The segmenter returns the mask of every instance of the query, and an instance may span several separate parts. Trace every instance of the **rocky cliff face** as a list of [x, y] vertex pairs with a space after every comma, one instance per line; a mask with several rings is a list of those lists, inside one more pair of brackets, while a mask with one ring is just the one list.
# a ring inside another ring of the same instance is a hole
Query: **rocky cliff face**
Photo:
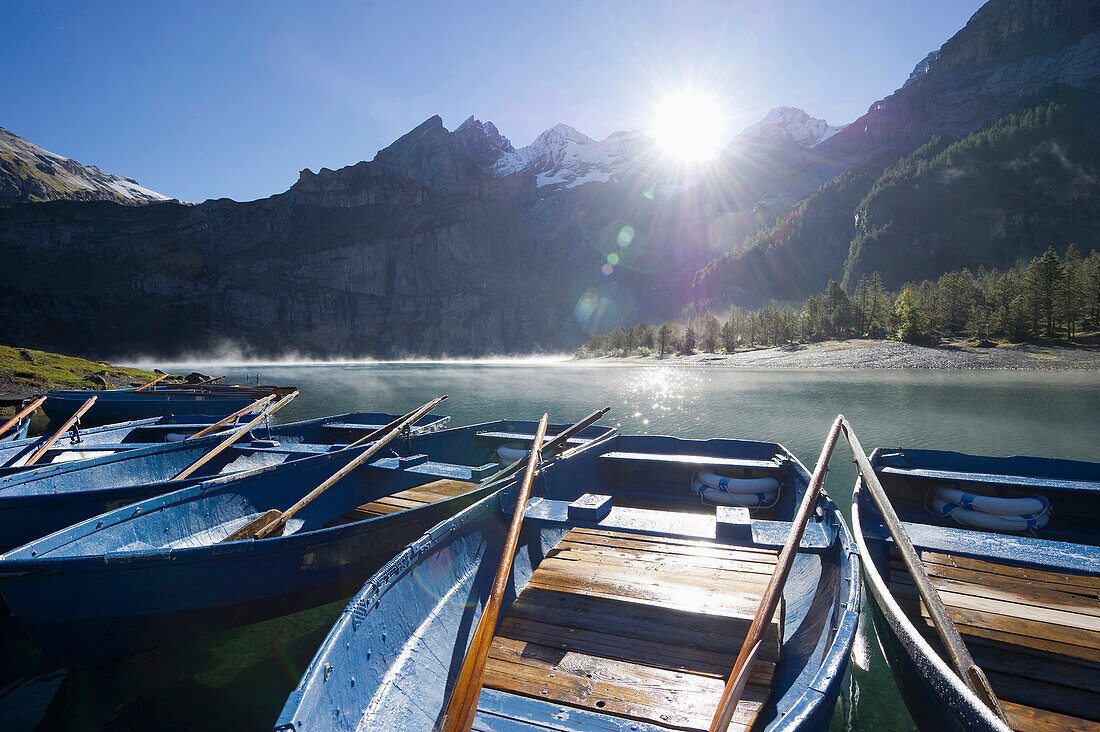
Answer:
[[15, 203], [57, 200], [77, 200], [84, 201], [107, 200], [129, 205], [168, 201], [173, 199], [140, 186], [133, 179], [105, 172], [94, 166], [84, 166], [74, 160], [50, 152], [0, 127], [0, 205]]
[[936, 134], [961, 137], [994, 120], [1024, 100], [1055, 83], [1100, 93], [1100, 4], [1078, 0], [991, 0], [974, 14], [966, 26], [921, 64], [927, 67], [890, 96], [871, 104], [868, 112], [818, 148], [821, 152], [847, 166], [863, 163], [886, 152], [906, 153]]

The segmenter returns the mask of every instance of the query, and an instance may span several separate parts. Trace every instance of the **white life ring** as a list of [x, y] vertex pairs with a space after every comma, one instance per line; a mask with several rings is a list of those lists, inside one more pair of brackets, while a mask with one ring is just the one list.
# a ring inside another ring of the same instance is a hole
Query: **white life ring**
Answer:
[[1049, 522], [1049, 511], [1038, 514], [1004, 515], [994, 514], [966, 508], [959, 505], [945, 501], [937, 496], [933, 496], [931, 503], [936, 512], [943, 516], [949, 516], [960, 524], [972, 528], [999, 531], [1020, 532], [1044, 527]]
[[705, 502], [713, 504], [749, 507], [760, 507], [774, 505], [778, 498], [781, 485], [779, 480], [773, 477], [755, 478], [732, 478], [701, 471], [692, 476], [692, 489]]
[[502, 445], [495, 450], [502, 465], [506, 467], [527, 456], [529, 450], [513, 448]]
[[945, 485], [941, 485], [934, 488], [934, 495], [946, 503], [954, 504], [964, 509], [972, 510], [987, 514], [1006, 516], [1037, 515], [1051, 511], [1051, 505], [1044, 497], [1036, 495], [1019, 498], [1003, 498], [979, 495], [968, 493], [960, 489]]

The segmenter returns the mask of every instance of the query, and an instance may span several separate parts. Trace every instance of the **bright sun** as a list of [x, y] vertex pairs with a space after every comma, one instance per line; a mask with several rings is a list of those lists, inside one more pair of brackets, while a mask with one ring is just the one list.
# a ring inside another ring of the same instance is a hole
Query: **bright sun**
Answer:
[[658, 145], [669, 154], [687, 161], [700, 162], [715, 156], [723, 147], [724, 121], [723, 110], [714, 97], [692, 90], [682, 90], [668, 95], [657, 104], [653, 120], [653, 135]]

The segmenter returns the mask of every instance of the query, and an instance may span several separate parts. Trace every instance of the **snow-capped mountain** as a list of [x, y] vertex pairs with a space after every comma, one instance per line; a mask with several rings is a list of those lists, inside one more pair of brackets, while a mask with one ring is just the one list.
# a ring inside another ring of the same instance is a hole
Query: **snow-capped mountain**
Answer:
[[168, 197], [143, 187], [130, 178], [106, 172], [94, 166], [84, 166], [74, 160], [50, 152], [5, 129], [0, 126], [0, 205], [24, 201], [69, 200], [109, 200], [131, 205], [174, 200]]
[[799, 108], [784, 106], [773, 109], [759, 122], [744, 129], [736, 138], [734, 142], [773, 145], [792, 142], [806, 148], [812, 148], [844, 129], [846, 125], [836, 126], [828, 124], [825, 120], [812, 117]]
[[636, 132], [617, 132], [598, 142], [566, 124], [558, 124], [542, 133], [528, 146], [502, 154], [493, 166], [494, 173], [501, 178], [523, 171], [535, 171], [537, 187], [555, 186], [562, 188], [572, 188], [586, 183], [609, 181], [615, 173], [652, 148], [653, 142], [646, 136]]

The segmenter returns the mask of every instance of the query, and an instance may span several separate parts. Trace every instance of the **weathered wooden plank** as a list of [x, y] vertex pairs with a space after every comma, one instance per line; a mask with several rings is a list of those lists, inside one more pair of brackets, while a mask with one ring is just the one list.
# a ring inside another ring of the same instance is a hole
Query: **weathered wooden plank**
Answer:
[[[933, 584], [940, 590], [1016, 604], [1021, 608], [1021, 613], [1031, 614], [1033, 609], [1054, 610], [1100, 619], [1100, 600], [1079, 594], [1024, 584], [1012, 585], [999, 582], [994, 583], [978, 582], [971, 579], [956, 577], [932, 576]], [[1086, 620], [1087, 625], [1094, 621]]]
[[660, 581], [643, 582], [638, 576], [623, 578], [579, 569], [575, 575], [561, 573], [551, 577], [532, 577], [529, 582], [531, 586], [560, 591], [574, 592], [612, 599], [627, 597], [632, 601], [713, 615], [732, 617], [742, 617], [751, 616], [760, 596], [759, 592], [732, 596], [720, 590], [705, 590], [686, 584], [665, 583]]
[[777, 555], [775, 550], [755, 547], [723, 544], [713, 541], [672, 537], [655, 537], [651, 535], [576, 527], [570, 531], [567, 540], [627, 548], [647, 548], [668, 553], [693, 554], [693, 550], [701, 555], [718, 556], [727, 556], [731, 553], [744, 553], [758, 556], [760, 560], [775, 563]]
[[762, 562], [750, 557], [745, 558], [736, 555], [724, 556], [687, 556], [649, 550], [612, 547], [599, 547], [594, 545], [563, 541], [552, 551], [552, 555], [559, 555], [567, 558], [574, 553], [587, 552], [579, 558], [586, 558], [589, 554], [599, 557], [615, 557], [642, 562], [652, 562], [666, 565], [676, 563], [697, 567], [710, 568], [740, 573], [746, 572], [766, 575], [770, 577], [774, 570], [774, 562]]
[[[649, 557], [640, 559], [627, 555], [590, 551], [567, 550], [563, 551], [553, 550], [547, 554], [547, 559], [570, 562], [585, 566], [622, 572], [633, 571], [643, 575], [666, 574], [696, 580], [706, 585], [738, 584], [764, 590], [775, 566], [751, 563], [751, 569], [739, 571], [735, 562], [728, 562], [726, 566], [710, 561], [684, 561], [676, 559]], [[757, 571], [760, 567], [767, 571]]]
[[1100, 723], [1069, 716], [1008, 701], [1002, 700], [1002, 706], [1008, 716], [1011, 726], [1015, 730], [1034, 732], [1100, 732]]
[[999, 695], [1018, 703], [1041, 709], [1052, 710], [1064, 715], [1096, 721], [1100, 721], [1100, 694], [1095, 691], [1082, 690], [1001, 673], [996, 671], [991, 672], [987, 671], [987, 676]]
[[984, 669], [990, 669], [1004, 673], [1089, 691], [1100, 691], [1100, 664], [1074, 657], [1048, 652], [1037, 652], [1022, 646], [1008, 644], [980, 637], [970, 637], [968, 644], [976, 661]]
[[[712, 709], [721, 693], [724, 684], [720, 677], [647, 666], [637, 663], [553, 648], [497, 636], [493, 643], [486, 669], [486, 686], [539, 698], [544, 698], [636, 719], [646, 719], [666, 725], [689, 729], [705, 729]], [[772, 677], [772, 669], [757, 673], [754, 668], [745, 707], [740, 709], [737, 721], [741, 727], [749, 727], [766, 696]]]
[[968, 617], [984, 617], [987, 621], [981, 624], [991, 628], [1015, 634], [1058, 641], [1067, 644], [1096, 649], [1100, 649], [1100, 618], [1076, 613], [1004, 601], [950, 591], [942, 588], [938, 591], [950, 609], [969, 613]]
[[[659, 639], [662, 643], [676, 647], [699, 648], [722, 655], [737, 654], [752, 619], [711, 616], [668, 608], [547, 590], [535, 587], [525, 589], [509, 610], [510, 616], [570, 628], [586, 628], [620, 637], [629, 647], [630, 639]], [[769, 628], [761, 657], [771, 660], [778, 658], [779, 642], [779, 623], [773, 623]]]
[[922, 559], [925, 564], [935, 564], [966, 569], [973, 571], [1007, 576], [1025, 580], [1085, 588], [1100, 593], [1100, 577], [1060, 572], [1055, 572], [971, 558], [926, 551], [922, 553]]

